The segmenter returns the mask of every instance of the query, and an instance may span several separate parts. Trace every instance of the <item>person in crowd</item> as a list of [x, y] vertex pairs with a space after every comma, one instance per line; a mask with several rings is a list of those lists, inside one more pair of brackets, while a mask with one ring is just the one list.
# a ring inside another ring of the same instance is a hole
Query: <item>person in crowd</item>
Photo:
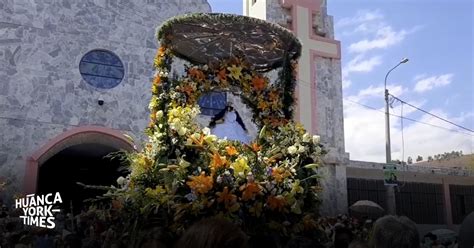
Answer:
[[459, 240], [458, 247], [461, 248], [470, 248], [474, 247], [474, 211], [473, 211], [464, 219], [459, 230]]
[[218, 248], [222, 247], [233, 248], [247, 248], [247, 236], [241, 231], [239, 227], [228, 221], [220, 218], [211, 218], [202, 220], [196, 223], [189, 228], [178, 241], [175, 246], [177, 248]]
[[349, 244], [348, 248], [369, 248], [369, 246], [366, 242], [358, 241], [353, 241]]
[[211, 129], [212, 134], [213, 134], [220, 138], [226, 138], [229, 140], [235, 140], [247, 144], [251, 141], [250, 140], [247, 133], [247, 129], [242, 119], [237, 111], [233, 107], [229, 102], [226, 107], [226, 108], [214, 116], [211, 120], [209, 126]]
[[334, 246], [336, 248], [348, 248], [349, 244], [352, 242], [353, 238], [353, 234], [351, 230], [347, 227], [345, 227], [341, 225], [341, 226], [336, 227], [335, 231]]
[[377, 220], [375, 223], [371, 243], [372, 248], [420, 248], [420, 240], [418, 231], [415, 223], [408, 218], [403, 216], [399, 217], [388, 215]]

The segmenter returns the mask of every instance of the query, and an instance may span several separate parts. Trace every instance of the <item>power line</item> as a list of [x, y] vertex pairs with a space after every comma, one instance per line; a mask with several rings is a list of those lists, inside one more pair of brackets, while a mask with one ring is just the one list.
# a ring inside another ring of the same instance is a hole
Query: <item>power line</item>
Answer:
[[407, 104], [407, 105], [412, 107], [422, 112], [432, 116], [436, 118], [444, 121], [460, 128], [468, 131], [474, 133], [474, 131], [470, 129], [457, 124], [441, 117], [431, 113], [418, 107], [411, 104], [391, 94], [388, 95], [392, 96], [395, 99], [399, 101], [403, 104]]
[[[443, 129], [451, 132], [455, 132], [467, 135], [474, 137], [474, 135], [469, 133], [467, 133], [457, 130], [451, 129], [436, 125], [406, 117], [400, 116], [395, 114], [389, 113], [389, 115], [407, 120], [409, 121], [418, 123], [426, 125], [437, 128]], [[388, 94], [395, 98], [401, 102], [413, 107], [442, 120], [461, 128], [474, 133], [474, 131], [456, 124], [428, 112], [410, 104], [390, 94]], [[369, 109], [377, 111], [382, 113], [386, 113], [384, 111], [364, 104], [351, 100], [346, 97], [342, 98], [348, 101], [362, 106]], [[299, 85], [309, 88], [312, 87], [310, 83], [300, 79], [298, 79]]]
[[[412, 119], [412, 118], [405, 117], [390, 113], [389, 112], [390, 115], [395, 117], [402, 118], [405, 120], [406, 120], [422, 124], [437, 128], [443, 129], [451, 132], [455, 132], [467, 135], [474, 137], [474, 135], [457, 130], [447, 128], [424, 122]], [[347, 98], [343, 98], [346, 100], [353, 103], [364, 107], [369, 109], [377, 111], [382, 113], [386, 113], [384, 111], [367, 105], [351, 100]]]

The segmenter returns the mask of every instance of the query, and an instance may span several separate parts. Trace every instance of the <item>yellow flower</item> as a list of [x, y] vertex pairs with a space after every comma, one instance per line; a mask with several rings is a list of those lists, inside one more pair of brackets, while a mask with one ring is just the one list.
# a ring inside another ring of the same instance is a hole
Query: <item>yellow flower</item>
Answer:
[[227, 68], [230, 72], [230, 76], [233, 78], [237, 80], [239, 80], [242, 74], [241, 71], [242, 71], [242, 67], [234, 65], [230, 66], [232, 67], [227, 67]]
[[238, 176], [245, 177], [246, 173], [250, 171], [250, 166], [249, 168], [248, 162], [246, 157], [239, 157], [233, 164], [232, 162], [231, 168], [233, 168], [234, 172], [234, 176]]
[[204, 171], [198, 176], [191, 176], [190, 179], [191, 180], [186, 183], [192, 190], [198, 193], [204, 194], [211, 190], [213, 186], [213, 180], [211, 176], [206, 176]]
[[304, 192], [304, 189], [301, 185], [300, 187], [300, 182], [301, 181], [297, 180], [293, 183], [292, 182], [291, 190], [291, 194], [300, 194]]
[[156, 189], [149, 188], [149, 187], [145, 189], [145, 193], [148, 197], [152, 197], [155, 198], [162, 194], [165, 194], [166, 192], [166, 190], [162, 187], [164, 186], [159, 185], [154, 188]]
[[247, 81], [251, 81], [252, 79], [252, 75], [248, 74], [245, 74], [243, 77], [244, 80]]

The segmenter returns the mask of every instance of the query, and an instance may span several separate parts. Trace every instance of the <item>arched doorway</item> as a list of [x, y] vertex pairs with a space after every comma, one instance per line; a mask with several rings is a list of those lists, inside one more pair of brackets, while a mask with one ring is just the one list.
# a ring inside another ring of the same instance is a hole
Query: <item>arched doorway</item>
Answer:
[[28, 161], [26, 170], [25, 181], [25, 193], [31, 193], [44, 194], [56, 192], [60, 192], [63, 202], [63, 207], [69, 209], [72, 203], [75, 212], [79, 210], [82, 206], [83, 200], [94, 197], [105, 192], [89, 189], [85, 189], [76, 183], [79, 182], [89, 185], [100, 185], [109, 186], [115, 184], [117, 178], [125, 173], [118, 171], [121, 165], [119, 160], [104, 156], [120, 150], [133, 150], [133, 145], [125, 138], [121, 132], [103, 127], [89, 126], [87, 127], [81, 127], [72, 129], [54, 138], [34, 153]]

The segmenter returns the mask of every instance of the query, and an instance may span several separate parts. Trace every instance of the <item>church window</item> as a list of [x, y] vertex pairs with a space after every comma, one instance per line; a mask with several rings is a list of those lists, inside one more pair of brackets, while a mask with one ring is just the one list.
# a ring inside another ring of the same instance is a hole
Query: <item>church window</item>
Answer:
[[213, 91], [214, 92], [209, 92], [201, 96], [198, 101], [201, 110], [201, 114], [209, 116], [214, 116], [225, 108], [227, 104], [227, 96], [225, 92], [221, 92]]
[[106, 50], [97, 49], [90, 51], [83, 56], [80, 62], [79, 67], [80, 72], [83, 79], [89, 84], [97, 88], [104, 89], [110, 89], [116, 87], [122, 80], [124, 76], [124, 67], [122, 62], [118, 56], [111, 52]]

